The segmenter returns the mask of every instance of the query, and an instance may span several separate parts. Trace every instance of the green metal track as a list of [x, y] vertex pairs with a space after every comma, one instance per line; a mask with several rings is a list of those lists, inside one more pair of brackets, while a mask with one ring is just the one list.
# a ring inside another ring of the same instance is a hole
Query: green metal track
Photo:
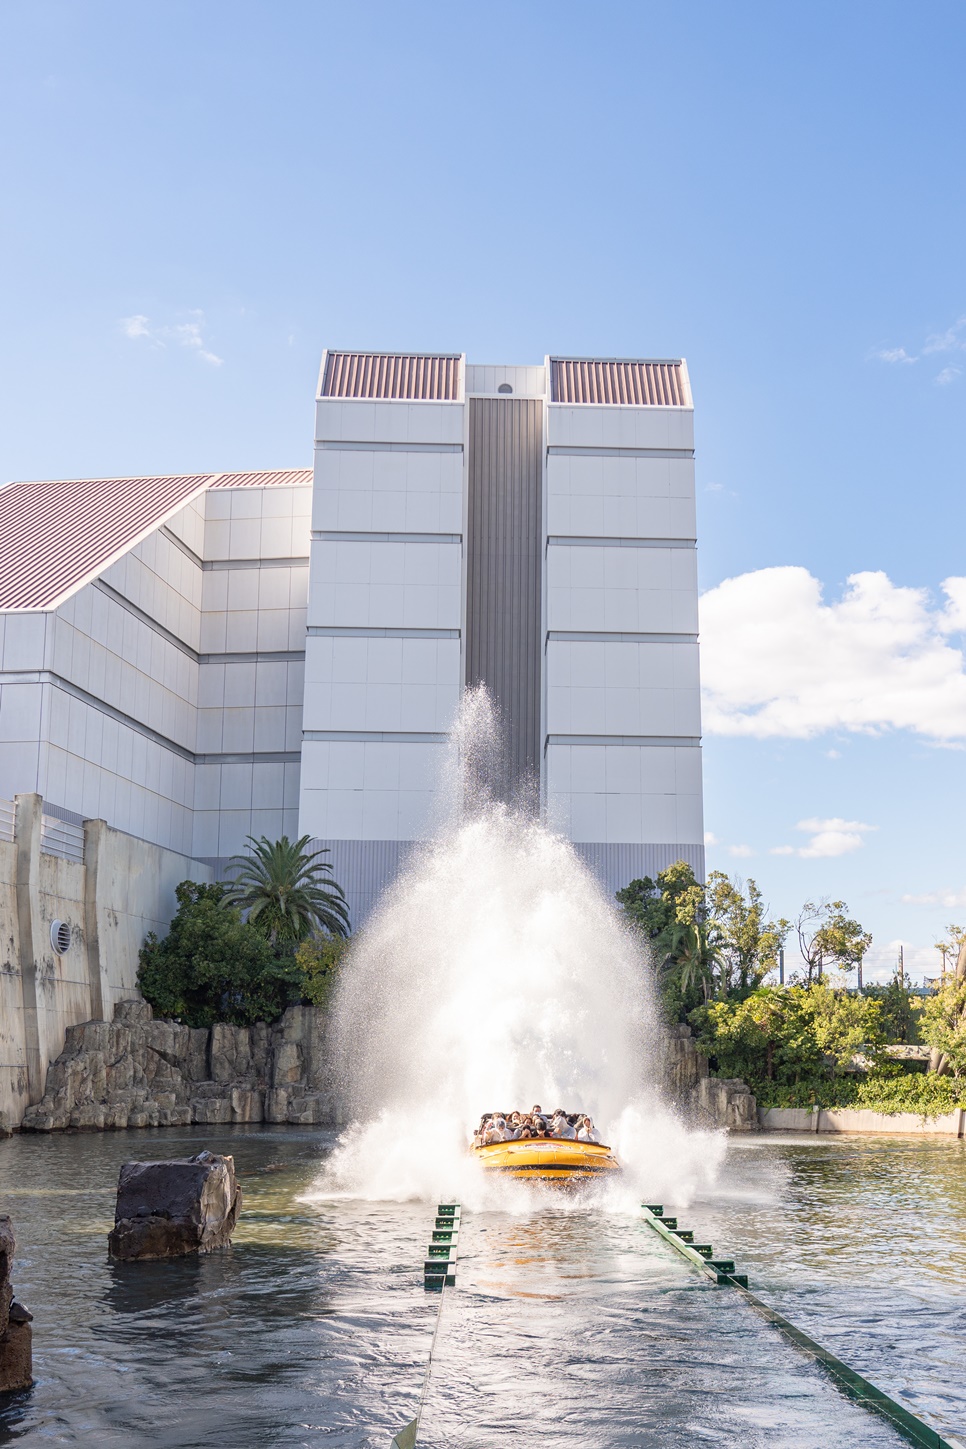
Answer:
[[689, 1240], [694, 1236], [688, 1229], [679, 1229], [675, 1218], [666, 1218], [660, 1205], [642, 1205], [644, 1220], [682, 1256], [719, 1285], [733, 1287], [748, 1304], [790, 1342], [805, 1352], [822, 1367], [845, 1396], [889, 1422], [899, 1435], [918, 1449], [966, 1449], [961, 1441], [943, 1437], [862, 1376], [799, 1329], [748, 1289], [746, 1275], [735, 1273], [732, 1260], [712, 1258], [708, 1245], [692, 1246]]

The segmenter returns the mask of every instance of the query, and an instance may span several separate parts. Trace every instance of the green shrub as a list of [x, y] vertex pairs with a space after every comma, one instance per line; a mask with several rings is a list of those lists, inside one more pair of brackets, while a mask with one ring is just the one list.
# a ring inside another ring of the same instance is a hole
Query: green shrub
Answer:
[[842, 1108], [865, 1109], [887, 1114], [914, 1113], [926, 1118], [944, 1115], [960, 1107], [966, 1107], [966, 1081], [930, 1074], [882, 1068], [863, 1076], [807, 1081], [791, 1085], [763, 1084], [756, 1093], [760, 1106], [806, 1108], [815, 1106], [827, 1109]]
[[350, 947], [350, 938], [314, 936], [301, 942], [295, 952], [295, 963], [300, 973], [300, 987], [302, 998], [309, 1003], [320, 1008], [327, 1008], [330, 1004], [341, 965]]
[[239, 1025], [275, 1021], [289, 1003], [300, 998], [301, 974], [290, 952], [273, 947], [263, 934], [243, 921], [239, 910], [225, 903], [223, 886], [183, 881], [177, 888], [178, 910], [164, 939], [150, 932], [139, 954], [138, 988], [160, 1016], [178, 1019], [192, 1027], [205, 1027], [219, 1020]]
[[835, 1079], [848, 1068], [854, 1055], [861, 1050], [874, 1052], [882, 1040], [880, 1007], [875, 1001], [818, 983], [810, 987], [760, 987], [742, 1000], [715, 1001], [693, 1012], [689, 1018], [698, 1035], [698, 1048], [707, 1055], [719, 1076], [742, 1078], [757, 1092], [766, 1088], [804, 1086], [808, 1090], [816, 1090], [819, 1083]]

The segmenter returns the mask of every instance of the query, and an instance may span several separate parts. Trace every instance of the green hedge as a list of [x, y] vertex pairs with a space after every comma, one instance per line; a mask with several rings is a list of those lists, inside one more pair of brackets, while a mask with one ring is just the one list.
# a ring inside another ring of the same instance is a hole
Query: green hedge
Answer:
[[757, 1088], [758, 1103], [764, 1107], [808, 1107], [865, 1109], [887, 1114], [914, 1113], [927, 1118], [941, 1116], [966, 1105], [966, 1079], [919, 1073], [904, 1073], [897, 1075], [873, 1072], [864, 1078], [844, 1077], [834, 1081], [821, 1080], [784, 1086], [765, 1084]]

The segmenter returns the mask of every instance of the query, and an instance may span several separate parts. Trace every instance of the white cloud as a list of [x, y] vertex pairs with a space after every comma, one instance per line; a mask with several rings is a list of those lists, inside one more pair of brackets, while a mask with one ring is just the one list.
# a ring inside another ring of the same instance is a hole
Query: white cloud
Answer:
[[839, 601], [825, 602], [821, 583], [801, 566], [781, 566], [739, 575], [708, 591], [700, 600], [705, 723], [709, 734], [808, 739], [830, 730], [875, 734], [894, 729], [909, 729], [940, 743], [966, 738], [966, 660], [947, 636], [966, 630], [966, 578], [949, 578], [942, 584], [946, 605], [937, 604], [927, 590], [894, 585], [883, 571], [852, 574]]
[[903, 894], [901, 898], [903, 903], [908, 904], [927, 906], [934, 906], [939, 905], [949, 909], [958, 909], [966, 907], [966, 888], [958, 889], [947, 888], [920, 894]]
[[138, 314], [127, 318], [121, 318], [119, 324], [124, 334], [129, 338], [134, 339], [142, 336], [146, 337], [151, 335], [148, 325], [149, 320], [145, 315]]
[[752, 857], [755, 853], [753, 849], [749, 846], [744, 844], [736, 844], [727, 847], [728, 854], [733, 857], [740, 858], [745, 858]]
[[714, 833], [707, 830], [704, 835], [704, 844], [709, 847], [717, 845], [720, 843]]
[[945, 332], [928, 337], [922, 348], [923, 354], [931, 354], [951, 351], [966, 350], [966, 315], [958, 319]]
[[203, 331], [204, 325], [204, 314], [196, 309], [189, 314], [199, 320], [151, 327], [149, 317], [142, 314], [120, 319], [119, 325], [124, 335], [133, 340], [144, 338], [157, 347], [164, 348], [170, 343], [187, 348], [207, 364], [218, 367], [222, 365], [223, 359], [210, 350], [206, 344]]
[[802, 847], [787, 845], [773, 847], [770, 853], [776, 855], [793, 855], [803, 858], [834, 858], [851, 852], [862, 846], [864, 834], [878, 828], [859, 821], [851, 821], [836, 817], [832, 818], [811, 818], [798, 822], [796, 829], [810, 835], [809, 841]]
[[915, 356], [908, 354], [903, 347], [875, 349], [871, 354], [872, 358], [891, 364], [899, 363], [908, 364], [916, 363], [919, 359]]
[[[922, 357], [945, 353], [966, 351], [966, 316], [961, 316], [945, 331], [928, 336], [920, 349]], [[870, 358], [889, 364], [910, 364], [920, 361], [919, 355], [911, 354], [902, 346], [873, 348], [868, 354]], [[936, 385], [945, 386], [956, 380], [963, 369], [950, 365], [943, 368], [935, 378]]]
[[827, 759], [836, 760], [842, 758], [841, 752], [834, 748], [830, 748], [825, 752]]

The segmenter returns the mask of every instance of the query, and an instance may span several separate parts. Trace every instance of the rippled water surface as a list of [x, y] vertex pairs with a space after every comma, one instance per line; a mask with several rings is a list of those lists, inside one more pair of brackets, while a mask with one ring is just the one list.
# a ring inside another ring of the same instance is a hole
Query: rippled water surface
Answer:
[[[433, 1205], [328, 1201], [310, 1194], [331, 1138], [314, 1130], [255, 1127], [16, 1138], [0, 1145], [0, 1209], [13, 1215], [18, 1239], [15, 1287], [34, 1314], [36, 1389], [0, 1409], [0, 1444], [143, 1446], [383, 1446], [415, 1411], [439, 1299], [423, 1293], [421, 1271]], [[727, 1290], [712, 1287], [635, 1218], [563, 1206], [552, 1198], [526, 1215], [465, 1213], [457, 1289], [447, 1290], [419, 1443], [441, 1449], [501, 1446], [779, 1446], [806, 1449], [899, 1444], [893, 1430], [840, 1397], [822, 1374]], [[966, 1159], [962, 1143], [908, 1139], [753, 1138], [731, 1141], [725, 1174], [713, 1198], [693, 1204], [681, 1218], [749, 1273], [751, 1286], [818, 1339], [942, 1431], [966, 1435]], [[233, 1152], [246, 1199], [232, 1249], [204, 1259], [113, 1265], [105, 1256], [118, 1168], [125, 1159], [187, 1155], [204, 1147]]]

